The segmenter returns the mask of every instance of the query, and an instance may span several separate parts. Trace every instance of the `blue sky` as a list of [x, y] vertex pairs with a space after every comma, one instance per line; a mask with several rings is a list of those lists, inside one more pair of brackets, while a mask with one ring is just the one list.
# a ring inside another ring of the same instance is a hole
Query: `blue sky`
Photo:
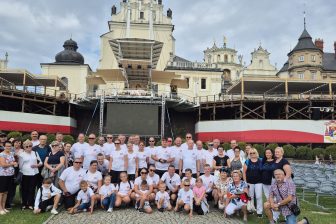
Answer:
[[[307, 28], [313, 39], [318, 38], [324, 39], [324, 48], [326, 52], [334, 52], [333, 44], [336, 39], [336, 28], [334, 24], [336, 17], [334, 10], [336, 6], [336, 0], [284, 0], [280, 1], [270, 0], [183, 0], [162, 0], [166, 9], [171, 8], [173, 12], [173, 22], [175, 26], [174, 36], [176, 40], [176, 54], [187, 59], [201, 61], [203, 57], [203, 50], [212, 46], [215, 39], [218, 45], [222, 44], [224, 34], [228, 40], [228, 46], [234, 48], [244, 56], [244, 60], [248, 66], [251, 59], [250, 54], [261, 43], [271, 54], [271, 64], [277, 63], [278, 70], [287, 59], [287, 52], [295, 46], [303, 28], [303, 12], [305, 7], [307, 14]], [[98, 66], [100, 43], [99, 36], [108, 31], [107, 22], [110, 18], [110, 11], [113, 4], [119, 7], [119, 0], [56, 0], [0, 0], [0, 58], [3, 58], [6, 51], [9, 53], [10, 67], [15, 68], [24, 68], [34, 73], [40, 74], [40, 63], [54, 62], [54, 55], [62, 50], [63, 42], [71, 37], [78, 42], [79, 47], [78, 51], [82, 53], [86, 61], [94, 71]]]

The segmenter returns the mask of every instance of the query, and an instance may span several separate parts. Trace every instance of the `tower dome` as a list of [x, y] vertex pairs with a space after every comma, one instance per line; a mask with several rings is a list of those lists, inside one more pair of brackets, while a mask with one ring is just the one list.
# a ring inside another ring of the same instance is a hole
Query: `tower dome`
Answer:
[[64, 49], [64, 50], [55, 55], [55, 63], [59, 63], [76, 64], [84, 64], [84, 58], [78, 51], [77, 53], [78, 46], [76, 42], [70, 38], [70, 39], [65, 41], [63, 45]]

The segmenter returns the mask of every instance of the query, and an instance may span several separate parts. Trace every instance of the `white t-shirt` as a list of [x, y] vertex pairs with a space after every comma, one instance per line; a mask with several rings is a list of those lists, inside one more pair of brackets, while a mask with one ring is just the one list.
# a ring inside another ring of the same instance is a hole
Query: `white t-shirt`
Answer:
[[139, 163], [139, 171], [142, 168], [147, 168], [147, 159], [149, 156], [148, 151], [142, 151], [144, 152], [137, 151], [137, 156]]
[[33, 176], [39, 173], [39, 172], [38, 168], [33, 168], [30, 166], [38, 164], [37, 163], [38, 160], [40, 165], [42, 162], [39, 156], [39, 154], [34, 151], [32, 151], [29, 153], [28, 153], [24, 151], [18, 154], [20, 167], [20, 171], [21, 171], [23, 175], [28, 176]]
[[197, 149], [199, 160], [200, 158], [200, 173], [204, 173], [204, 166], [206, 162], [206, 151], [208, 151], [202, 148], [203, 149], [199, 150]]
[[205, 174], [199, 177], [201, 178], [203, 182], [203, 186], [207, 189], [206, 190], [207, 193], [212, 191], [212, 187], [215, 183], [216, 180], [214, 176], [210, 174], [211, 175], [207, 177], [206, 175], [205, 177]]
[[78, 171], [74, 170], [74, 167], [67, 167], [62, 173], [60, 177], [60, 179], [64, 181], [65, 182], [65, 186], [68, 192], [72, 194], [76, 193], [80, 188], [80, 183], [83, 179], [86, 171], [85, 170], [81, 168]]
[[148, 176], [147, 177], [151, 179], [154, 185], [157, 185], [159, 183], [160, 179], [159, 175], [154, 173], [154, 175], [152, 178], [148, 173]]
[[96, 144], [92, 145], [92, 146], [88, 144], [87, 148], [83, 152], [84, 159], [83, 164], [83, 168], [87, 170], [88, 170], [89, 166], [90, 166], [90, 162], [93, 160], [97, 160], [97, 155], [102, 152], [100, 146]]
[[173, 177], [170, 176], [168, 172], [166, 172], [162, 175], [161, 180], [165, 183], [169, 190], [171, 190], [177, 186], [180, 186], [181, 182], [180, 176], [178, 174], [174, 173]]
[[129, 152], [127, 153], [128, 157], [128, 163], [127, 174], [135, 174], [136, 168], [136, 163], [137, 153], [133, 151], [133, 152], [131, 155]]
[[182, 172], [185, 173], [185, 169], [189, 168], [190, 169], [191, 169], [193, 174], [197, 173], [197, 160], [199, 160], [198, 154], [196, 149], [190, 149], [192, 150], [186, 149], [182, 151], [181, 158], [183, 162], [183, 168]]
[[78, 194], [76, 199], [79, 201], [80, 199], [81, 201], [81, 203], [89, 203], [91, 201], [91, 197], [95, 194], [94, 193], [90, 187], [88, 187], [86, 192], [85, 192], [82, 190], [80, 190]]
[[81, 155], [82, 157], [84, 151], [86, 151], [89, 145], [89, 144], [85, 142], [81, 143], [77, 142], [76, 143], [72, 145], [71, 150], [72, 156], [73, 154], [74, 159], [77, 158], [81, 158]]
[[[160, 146], [155, 150], [155, 154], [158, 159], [162, 159], [167, 160], [173, 157], [169, 148], [168, 147], [164, 148], [161, 146]], [[170, 164], [168, 163], [163, 163], [156, 161], [155, 163], [156, 169], [161, 170], [167, 170]]]
[[106, 142], [105, 144], [104, 142], [103, 148], [104, 149], [102, 149], [105, 156], [110, 156], [110, 154], [111, 154], [114, 149], [115, 151], [115, 145], [114, 143], [110, 143]]
[[[226, 154], [230, 159], [230, 160], [234, 158], [235, 157], [234, 152], [234, 150], [232, 149], [228, 149], [230, 150], [227, 150]], [[240, 157], [245, 158], [245, 154], [241, 149], [240, 152]]]
[[208, 150], [205, 151], [205, 160], [206, 164], [209, 164], [212, 169], [213, 165], [213, 158], [218, 155], [218, 153], [216, 149], [213, 149], [211, 152]]
[[[180, 146], [184, 149], [188, 149], [188, 146], [186, 142], [184, 143]], [[193, 148], [195, 148], [196, 150], [197, 147], [195, 143], [194, 144]]]
[[92, 187], [96, 190], [98, 187], [98, 183], [101, 179], [102, 181], [102, 176], [101, 172], [97, 171], [94, 173], [92, 173], [88, 170], [84, 176], [83, 180], [87, 181], [90, 187]]
[[112, 158], [112, 170], [117, 171], [125, 171], [125, 163], [124, 156], [128, 154], [126, 150], [121, 149], [119, 150], [114, 150], [110, 155], [111, 160]]
[[[193, 189], [194, 185], [195, 187], [196, 179], [195, 178], [191, 177], [190, 184], [190, 189]], [[187, 177], [183, 177], [182, 180], [182, 182], [187, 179]]]
[[164, 207], [168, 206], [170, 198], [169, 194], [168, 194], [165, 190], [162, 194], [159, 190], [156, 194], [155, 198], [155, 202], [156, 200], [157, 202], [162, 199], [164, 199], [163, 206], [164, 204]]
[[61, 190], [57, 188], [52, 184], [51, 184], [49, 188], [45, 188], [42, 183], [42, 185], [38, 190], [35, 199], [34, 208], [37, 209], [40, 203], [41, 202], [49, 199], [49, 194], [52, 197], [58, 194], [61, 194], [62, 192]]
[[139, 146], [135, 144], [133, 144], [133, 150], [136, 152], [138, 152], [139, 148]]
[[176, 146], [174, 146], [170, 148], [171, 150], [171, 152], [174, 158], [174, 160], [171, 164], [175, 166], [175, 169], [179, 169], [179, 160], [181, 159], [181, 155], [183, 150], [183, 148], [184, 147], [180, 146], [179, 147], [175, 145]]
[[109, 165], [109, 161], [106, 159], [104, 159], [104, 161], [102, 165], [101, 166], [98, 162], [97, 170], [101, 172], [103, 176], [104, 175], [107, 175], [108, 173]]
[[150, 157], [155, 154], [156, 146], [153, 147], [155, 148], [152, 148], [149, 146], [145, 148], [145, 152], [146, 150], [148, 152], [149, 160], [149, 164], [155, 164], [155, 161]]
[[117, 187], [118, 189], [118, 193], [122, 195], [122, 196], [126, 196], [130, 190], [134, 188], [134, 184], [130, 181], [126, 181], [128, 182], [120, 182]]
[[107, 196], [112, 194], [114, 190], [115, 191], [117, 191], [118, 190], [116, 186], [114, 184], [104, 185], [106, 184], [102, 185], [99, 191], [99, 194], [105, 196], [103, 197], [107, 197]]
[[40, 141], [38, 140], [33, 141], [32, 139], [31, 143], [32, 142], [33, 147], [40, 144]]
[[[141, 183], [142, 181], [141, 177], [137, 177], [134, 182], [134, 185], [138, 185], [138, 189], [142, 188], [141, 187]], [[148, 174], [146, 179], [148, 186], [153, 185], [153, 183], [152, 179], [148, 177]]]
[[193, 201], [193, 192], [190, 188], [187, 192], [185, 189], [180, 189], [178, 193], [178, 198], [182, 200], [185, 204], [189, 204], [192, 205]]

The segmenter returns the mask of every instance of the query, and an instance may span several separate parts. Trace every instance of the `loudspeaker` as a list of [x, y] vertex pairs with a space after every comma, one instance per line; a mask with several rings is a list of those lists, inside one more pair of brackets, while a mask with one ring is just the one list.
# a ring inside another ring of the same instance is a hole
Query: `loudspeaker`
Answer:
[[321, 118], [321, 113], [319, 108], [313, 108], [312, 111], [312, 119], [315, 120], [320, 120]]

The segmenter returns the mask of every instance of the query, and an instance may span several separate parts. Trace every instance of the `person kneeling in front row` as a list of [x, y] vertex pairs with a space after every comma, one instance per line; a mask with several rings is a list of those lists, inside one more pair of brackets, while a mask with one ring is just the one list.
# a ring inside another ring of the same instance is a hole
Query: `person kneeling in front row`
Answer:
[[50, 178], [46, 178], [45, 180], [44, 178], [42, 185], [39, 189], [36, 195], [34, 209], [34, 213], [37, 214], [41, 212], [46, 212], [51, 205], [52, 208], [51, 213], [56, 215], [57, 213], [58, 215], [57, 209], [58, 205], [61, 195], [62, 191], [54, 186], [51, 179]]
[[190, 188], [190, 180], [188, 179], [187, 178], [184, 182], [184, 188], [179, 190], [177, 201], [175, 209], [175, 212], [178, 212], [182, 210], [182, 205], [184, 210], [187, 213], [189, 213], [189, 217], [192, 217], [193, 209], [192, 204], [193, 206], [193, 192]]
[[157, 208], [160, 212], [164, 212], [165, 208], [168, 211], [172, 210], [172, 207], [170, 203], [170, 197], [168, 193], [168, 192], [164, 191], [166, 190], [166, 184], [164, 183], [160, 183], [158, 189], [159, 187], [159, 192], [156, 193], [155, 201], [157, 206]]

